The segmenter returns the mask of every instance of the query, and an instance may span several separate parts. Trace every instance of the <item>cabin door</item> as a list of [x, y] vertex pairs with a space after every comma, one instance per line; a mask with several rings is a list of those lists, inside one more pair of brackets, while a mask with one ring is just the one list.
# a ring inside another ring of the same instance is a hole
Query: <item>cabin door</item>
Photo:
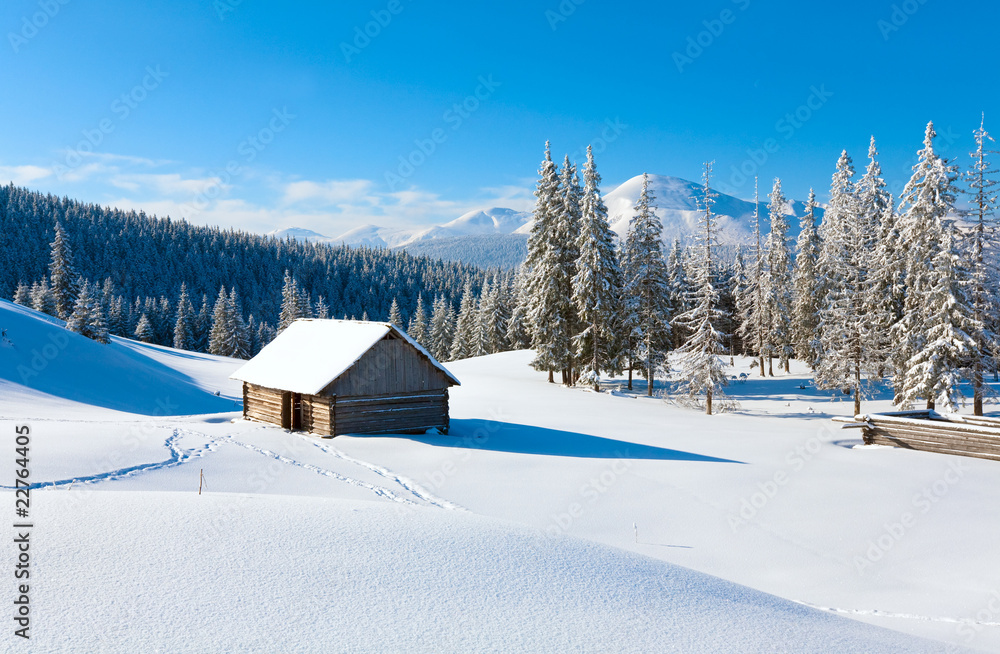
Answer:
[[294, 431], [300, 431], [302, 428], [302, 396], [298, 393], [293, 393], [291, 396], [291, 429]]

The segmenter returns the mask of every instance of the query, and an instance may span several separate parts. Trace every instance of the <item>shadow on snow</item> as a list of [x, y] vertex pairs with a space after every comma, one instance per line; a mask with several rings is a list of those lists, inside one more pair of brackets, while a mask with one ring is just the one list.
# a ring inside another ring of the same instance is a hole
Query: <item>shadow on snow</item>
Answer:
[[432, 435], [408, 436], [414, 440], [436, 446], [526, 454], [604, 459], [662, 460], [727, 463], [744, 463], [738, 461], [708, 456], [695, 453], [628, 442], [602, 437], [534, 426], [478, 419], [453, 419], [450, 424], [450, 435]]

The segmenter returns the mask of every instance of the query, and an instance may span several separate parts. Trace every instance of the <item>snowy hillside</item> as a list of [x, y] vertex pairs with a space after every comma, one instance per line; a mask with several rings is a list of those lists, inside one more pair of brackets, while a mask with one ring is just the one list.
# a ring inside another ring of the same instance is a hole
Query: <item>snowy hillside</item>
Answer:
[[[236, 419], [237, 385], [225, 379], [240, 362], [117, 340], [105, 347], [65, 332], [59, 323], [22, 307], [0, 302], [0, 324], [9, 338], [0, 349], [0, 431], [25, 423], [32, 429], [32, 506], [37, 508], [33, 561], [34, 632], [25, 652], [219, 651], [314, 651], [337, 651], [728, 652], [937, 652], [945, 647], [915, 635], [996, 652], [1000, 647], [1000, 620], [989, 611], [1000, 576], [993, 562], [1000, 535], [1000, 487], [994, 462], [885, 448], [856, 448], [858, 433], [834, 429], [828, 418], [851, 409], [812, 388], [803, 367], [773, 379], [752, 378], [729, 389], [743, 407], [738, 413], [711, 417], [609, 386], [601, 394], [551, 385], [527, 366], [531, 352], [512, 352], [448, 364], [464, 384], [453, 390], [450, 436], [345, 436], [327, 440]], [[18, 366], [31, 366], [35, 351], [48, 362], [23, 386]], [[170, 398], [177, 415], [158, 414], [154, 398]], [[14, 548], [4, 547], [0, 559], [11, 570]], [[733, 374], [749, 369], [739, 358]], [[207, 487], [197, 494], [202, 469]], [[887, 408], [882, 398], [867, 409]]]
[[0, 343], [0, 392], [6, 396], [25, 394], [28, 388], [50, 397], [145, 415], [176, 415], [234, 410], [235, 399], [242, 397], [239, 387], [227, 379], [237, 361], [137, 342], [113, 336], [109, 345], [102, 345], [65, 329], [62, 321], [5, 300], [0, 300], [0, 325], [6, 336]]

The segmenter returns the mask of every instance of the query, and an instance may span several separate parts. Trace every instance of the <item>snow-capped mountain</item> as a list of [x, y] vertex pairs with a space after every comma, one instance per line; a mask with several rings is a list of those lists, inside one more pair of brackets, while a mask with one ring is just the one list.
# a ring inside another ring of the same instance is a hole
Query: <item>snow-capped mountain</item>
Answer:
[[329, 242], [329, 238], [315, 231], [303, 228], [293, 227], [270, 231], [264, 235], [274, 237], [278, 239], [282, 239], [291, 238], [298, 241], [319, 242]]
[[355, 228], [333, 238], [324, 238], [325, 242], [393, 248], [409, 246], [422, 241], [470, 236], [504, 235], [513, 233], [531, 219], [531, 214], [506, 208], [491, 208], [482, 210], [473, 210], [449, 222], [439, 225], [409, 229], [397, 229], [368, 225]]
[[[696, 233], [702, 210], [698, 205], [704, 195], [704, 188], [702, 184], [675, 177], [655, 175], [649, 175], [649, 188], [654, 196], [653, 204], [663, 225], [663, 240], [669, 244], [675, 239], [688, 240]], [[754, 201], [741, 199], [716, 191], [717, 195], [713, 209], [716, 216], [716, 227], [721, 245], [734, 245], [748, 243], [753, 231]], [[612, 229], [623, 239], [627, 234], [629, 222], [634, 212], [633, 208], [641, 192], [642, 184], [642, 174], [628, 180], [604, 196]], [[798, 218], [805, 213], [805, 203], [800, 201], [788, 201], [784, 213], [789, 218], [791, 238], [795, 238], [800, 230]], [[769, 219], [766, 199], [761, 199], [759, 207], [762, 233], [766, 235], [769, 230]], [[817, 209], [817, 217], [822, 216], [822, 209]]]
[[[533, 224], [531, 213], [495, 207], [481, 210], [473, 210], [445, 224], [411, 229], [396, 229], [364, 224], [335, 237], [328, 237], [309, 230], [294, 228], [279, 230], [270, 234], [283, 238], [288, 237], [316, 242], [360, 246], [419, 249], [430, 241], [445, 239], [448, 245], [447, 249], [455, 249], [454, 255], [442, 258], [466, 260], [470, 252], [465, 241], [477, 241], [485, 236], [508, 236], [521, 241], [530, 231]], [[680, 178], [650, 174], [649, 187], [655, 197], [654, 204], [663, 224], [663, 239], [669, 245], [674, 239], [689, 240], [697, 231], [700, 214], [699, 203], [705, 190], [701, 184]], [[715, 209], [720, 245], [735, 245], [748, 242], [753, 230], [754, 202], [717, 192]], [[641, 192], [642, 174], [624, 182], [604, 196], [612, 229], [622, 238], [626, 237], [634, 206]], [[790, 237], [795, 238], [799, 230], [798, 218], [805, 212], [805, 202], [789, 201], [784, 209], [790, 224]], [[761, 232], [768, 233], [768, 212], [765, 198], [760, 204]], [[823, 212], [820, 207], [816, 217], [821, 217]]]

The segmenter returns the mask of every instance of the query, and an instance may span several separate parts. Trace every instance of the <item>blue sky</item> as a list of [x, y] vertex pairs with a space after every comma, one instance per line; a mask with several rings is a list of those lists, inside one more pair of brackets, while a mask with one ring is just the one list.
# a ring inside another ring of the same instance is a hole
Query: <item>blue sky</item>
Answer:
[[940, 151], [965, 165], [981, 112], [1000, 135], [995, 67], [999, 11], [994, 3], [945, 3], [933, 0], [802, 3], [731, 0], [685, 4], [558, 0], [535, 2], [435, 3], [406, 0], [290, 4], [263, 0], [143, 1], [9, 0], [0, 6], [4, 41], [0, 46], [0, 178], [46, 192], [257, 232], [298, 225], [333, 236], [363, 223], [400, 226], [447, 221], [470, 209], [497, 205], [529, 210], [535, 175], [546, 138], [559, 159], [595, 142], [606, 191], [642, 171], [699, 180], [703, 161], [716, 159], [716, 183], [723, 191], [750, 198], [754, 173], [768, 190], [773, 176], [781, 177], [786, 194], [803, 199], [812, 185], [823, 200], [839, 153], [846, 148], [863, 169], [870, 134], [876, 137], [886, 178], [895, 194], [906, 181], [928, 119], [938, 127]]

